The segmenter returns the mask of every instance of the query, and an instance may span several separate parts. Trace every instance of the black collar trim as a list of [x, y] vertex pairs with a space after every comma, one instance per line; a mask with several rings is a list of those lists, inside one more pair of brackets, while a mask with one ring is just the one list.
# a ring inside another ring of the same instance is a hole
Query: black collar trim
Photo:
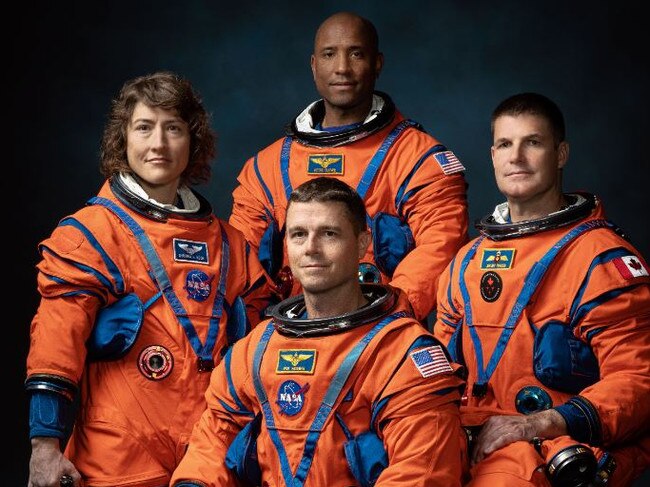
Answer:
[[192, 193], [196, 196], [200, 203], [199, 211], [192, 213], [182, 213], [176, 212], [154, 205], [137, 195], [133, 193], [121, 182], [119, 177], [111, 177], [109, 182], [111, 190], [118, 200], [131, 209], [144, 216], [152, 220], [164, 222], [168, 220], [170, 216], [188, 220], [204, 220], [212, 217], [212, 209], [210, 204], [205, 198], [195, 191], [191, 189]]
[[[347, 144], [364, 138], [384, 128], [393, 121], [396, 113], [396, 108], [391, 98], [385, 93], [377, 91], [374, 93], [384, 99], [384, 105], [380, 113], [370, 121], [355, 127], [339, 132], [329, 132], [325, 131], [316, 133], [311, 133], [303, 132], [299, 130], [296, 123], [297, 118], [296, 116], [286, 129], [286, 134], [304, 145], [319, 147], [334, 147]], [[325, 113], [324, 103], [321, 99], [311, 110], [311, 116], [314, 123], [318, 123], [323, 120]]]
[[309, 319], [303, 319], [297, 318], [304, 315], [305, 304], [303, 295], [296, 296], [283, 301], [274, 308], [271, 314], [276, 329], [281, 335], [296, 337], [306, 337], [332, 335], [375, 321], [387, 315], [395, 306], [397, 302], [397, 293], [389, 287], [378, 284], [362, 284], [361, 288], [365, 297], [369, 300], [369, 304], [347, 314], [327, 318]]
[[[596, 207], [597, 203], [596, 197], [592, 194], [579, 192], [575, 194], [566, 194], [565, 196], [570, 203], [567, 207], [550, 215], [542, 218], [514, 223], [497, 223], [492, 215], [484, 217], [476, 222], [475, 226], [479, 232], [492, 240], [496, 241], [520, 237], [566, 226], [581, 220], [589, 216]], [[580, 202], [576, 195], [581, 195], [584, 200]]]

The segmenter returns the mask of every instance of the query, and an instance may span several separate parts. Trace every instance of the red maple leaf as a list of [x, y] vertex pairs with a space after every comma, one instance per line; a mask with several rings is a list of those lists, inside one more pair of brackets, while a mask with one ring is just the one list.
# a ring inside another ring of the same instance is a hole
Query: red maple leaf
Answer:
[[630, 267], [637, 271], [641, 270], [643, 267], [638, 261], [633, 258], [631, 259], [630, 259], [628, 263], [629, 267]]

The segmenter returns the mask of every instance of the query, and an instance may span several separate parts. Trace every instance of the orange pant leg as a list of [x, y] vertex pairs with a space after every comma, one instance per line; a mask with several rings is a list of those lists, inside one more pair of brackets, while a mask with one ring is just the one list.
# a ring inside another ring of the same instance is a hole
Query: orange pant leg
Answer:
[[545, 465], [544, 460], [529, 442], [520, 441], [511, 444], [489, 455], [482, 461], [470, 469], [471, 480], [465, 485], [473, 487], [549, 487], [550, 485], [543, 470]]

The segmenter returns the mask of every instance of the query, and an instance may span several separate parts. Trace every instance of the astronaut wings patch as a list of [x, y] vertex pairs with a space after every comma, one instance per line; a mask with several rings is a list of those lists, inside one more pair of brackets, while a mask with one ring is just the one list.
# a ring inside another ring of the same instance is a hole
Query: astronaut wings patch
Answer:
[[434, 345], [422, 349], [416, 350], [410, 353], [410, 356], [417, 368], [423, 377], [431, 377], [446, 372], [452, 372], [453, 370], [445, 354], [440, 345]]

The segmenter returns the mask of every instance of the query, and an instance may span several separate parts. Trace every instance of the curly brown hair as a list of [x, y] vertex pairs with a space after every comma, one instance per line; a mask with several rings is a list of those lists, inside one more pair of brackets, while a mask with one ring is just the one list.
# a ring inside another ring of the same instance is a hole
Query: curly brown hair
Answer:
[[134, 78], [125, 82], [118, 95], [113, 99], [101, 142], [101, 154], [100, 171], [107, 179], [119, 172], [132, 173], [127, 160], [127, 128], [136, 104], [141, 101], [149, 107], [176, 111], [183, 121], [188, 124], [191, 136], [190, 147], [190, 159], [187, 167], [181, 175], [181, 184], [196, 184], [209, 181], [211, 173], [211, 162], [215, 155], [215, 143], [216, 137], [210, 126], [210, 118], [198, 94], [193, 88], [190, 82], [171, 72], [163, 71]]

